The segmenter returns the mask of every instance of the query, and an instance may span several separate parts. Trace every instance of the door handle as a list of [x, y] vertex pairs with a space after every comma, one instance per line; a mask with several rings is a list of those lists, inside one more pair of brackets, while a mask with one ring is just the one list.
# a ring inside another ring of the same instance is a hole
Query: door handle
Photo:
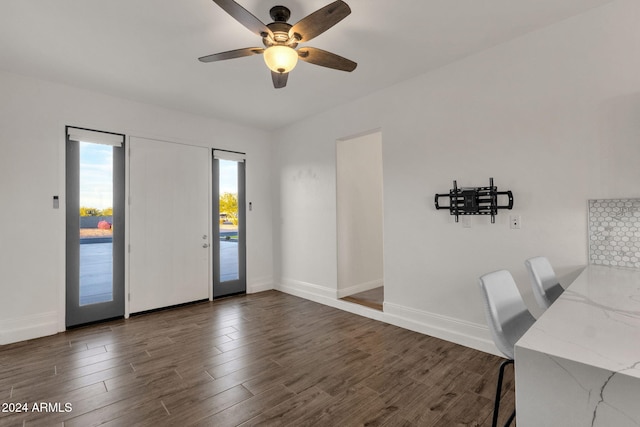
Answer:
[[201, 246], [204, 248], [208, 248], [210, 246], [206, 243], [205, 243]]

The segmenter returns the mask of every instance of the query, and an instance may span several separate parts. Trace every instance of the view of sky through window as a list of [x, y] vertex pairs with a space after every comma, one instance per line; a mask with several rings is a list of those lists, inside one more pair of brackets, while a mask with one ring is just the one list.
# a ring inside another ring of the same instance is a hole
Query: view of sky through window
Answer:
[[102, 210], [106, 208], [113, 207], [113, 147], [108, 145], [80, 142], [80, 206], [94, 208]]
[[220, 178], [220, 193], [221, 195], [225, 193], [237, 194], [238, 190], [237, 183], [237, 176], [238, 172], [237, 167], [237, 162], [233, 161], [225, 160], [219, 160]]

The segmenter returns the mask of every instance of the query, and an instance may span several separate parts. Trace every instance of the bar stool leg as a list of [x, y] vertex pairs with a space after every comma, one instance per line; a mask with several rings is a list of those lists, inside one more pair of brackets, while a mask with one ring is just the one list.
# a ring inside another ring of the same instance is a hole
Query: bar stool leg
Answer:
[[[494, 406], [494, 411], [493, 416], [492, 427], [497, 427], [502, 386], [504, 374], [504, 371], [507, 365], [514, 363], [514, 360], [510, 359], [506, 360], [500, 365], [498, 381], [496, 390], [496, 394]], [[505, 425], [505, 427], [509, 426], [515, 417], [515, 409]]]

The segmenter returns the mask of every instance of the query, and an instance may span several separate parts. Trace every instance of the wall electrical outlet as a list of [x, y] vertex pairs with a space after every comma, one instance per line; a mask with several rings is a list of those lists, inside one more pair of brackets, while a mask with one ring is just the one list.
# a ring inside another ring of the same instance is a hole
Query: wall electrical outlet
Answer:
[[513, 229], [521, 229], [521, 216], [519, 215], [510, 215], [510, 228]]
[[471, 216], [465, 215], [463, 215], [462, 218], [462, 227], [465, 228], [471, 228]]

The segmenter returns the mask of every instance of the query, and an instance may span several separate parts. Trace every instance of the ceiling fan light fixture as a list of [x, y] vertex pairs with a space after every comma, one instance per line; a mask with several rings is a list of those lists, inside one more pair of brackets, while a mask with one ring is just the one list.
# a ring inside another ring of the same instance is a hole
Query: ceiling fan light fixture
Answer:
[[276, 45], [268, 47], [264, 52], [263, 56], [266, 64], [269, 69], [277, 73], [287, 73], [294, 69], [298, 60], [298, 52], [289, 46], [281, 45]]
[[198, 58], [201, 62], [211, 62], [262, 54], [265, 62], [270, 71], [274, 88], [278, 89], [286, 87], [289, 74], [295, 67], [299, 59], [307, 63], [338, 70], [350, 72], [356, 68], [357, 63], [330, 52], [320, 49], [306, 46], [299, 48], [298, 44], [302, 42], [306, 43], [328, 30], [350, 14], [352, 9], [342, 0], [336, 0], [304, 17], [294, 25], [289, 24], [290, 10], [284, 6], [274, 6], [270, 11], [270, 15], [274, 22], [265, 24], [234, 0], [212, 0], [216, 4], [253, 33], [261, 37], [264, 47], [251, 47], [227, 51]]

